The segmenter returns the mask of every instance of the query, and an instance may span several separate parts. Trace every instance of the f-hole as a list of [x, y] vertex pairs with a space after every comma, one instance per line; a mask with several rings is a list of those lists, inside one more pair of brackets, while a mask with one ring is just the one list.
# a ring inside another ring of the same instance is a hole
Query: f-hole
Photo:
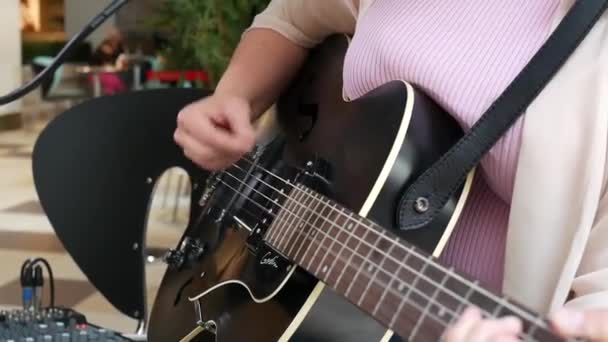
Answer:
[[179, 289], [177, 292], [176, 296], [173, 303], [174, 307], [178, 306], [178, 305], [181, 300], [182, 295], [185, 288], [192, 283], [193, 279], [194, 278], [189, 278]]
[[307, 104], [303, 103], [298, 103], [298, 112], [300, 116], [299, 120], [301, 129], [299, 136], [299, 140], [302, 141], [306, 139], [311, 132], [315, 125], [318, 117], [318, 104], [314, 103]]

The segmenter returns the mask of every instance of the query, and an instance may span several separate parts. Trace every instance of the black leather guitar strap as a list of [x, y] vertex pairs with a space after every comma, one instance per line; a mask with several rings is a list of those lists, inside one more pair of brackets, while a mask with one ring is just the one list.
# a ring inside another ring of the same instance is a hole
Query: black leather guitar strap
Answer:
[[525, 110], [565, 62], [569, 56], [578, 46], [608, 6], [608, 0], [578, 0], [572, 7], [546, 42], [514, 80], [467, 133], [430, 168], [425, 172], [407, 189], [398, 206], [397, 218], [400, 229], [414, 229], [426, 226], [445, 205], [450, 197], [457, 191], [473, 168]]

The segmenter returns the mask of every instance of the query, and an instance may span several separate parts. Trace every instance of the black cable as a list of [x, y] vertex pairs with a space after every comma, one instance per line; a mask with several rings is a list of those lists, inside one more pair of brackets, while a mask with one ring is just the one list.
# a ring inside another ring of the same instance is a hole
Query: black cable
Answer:
[[50, 308], [54, 308], [55, 304], [55, 294], [54, 279], [51, 267], [47, 260], [43, 258], [36, 258], [29, 264], [28, 268], [30, 269], [34, 267], [36, 263], [42, 262], [45, 266], [47, 270], [49, 276], [50, 290]]
[[21, 286], [25, 286], [26, 276], [26, 270], [29, 270], [29, 267], [31, 263], [31, 261], [32, 260], [28, 259], [24, 261], [21, 268], [20, 279]]
[[33, 304], [35, 311], [41, 310], [42, 306], [42, 293], [44, 285], [44, 280], [42, 267], [40, 265], [36, 265], [33, 269], [33, 281], [32, 279], [34, 294], [34, 300]]
[[75, 36], [67, 43], [54, 59], [52, 63], [30, 81], [24, 85], [10, 93], [1, 97], [0, 98], [0, 106], [16, 100], [24, 96], [35, 88], [58, 68], [68, 56], [69, 53], [73, 52], [75, 46], [79, 44], [112, 15], [130, 0], [115, 0], [110, 4], [104, 10], [95, 17]]

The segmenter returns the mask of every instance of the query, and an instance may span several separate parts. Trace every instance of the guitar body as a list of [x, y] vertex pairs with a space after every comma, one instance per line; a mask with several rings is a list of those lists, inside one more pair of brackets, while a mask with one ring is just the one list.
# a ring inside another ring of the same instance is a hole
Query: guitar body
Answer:
[[[409, 84], [399, 81], [388, 83], [353, 101], [344, 101], [342, 95], [342, 63], [348, 44], [346, 37], [336, 36], [330, 38], [314, 51], [296, 79], [278, 103], [277, 119], [281, 129], [280, 141], [259, 159], [259, 165], [289, 179], [309, 161], [315, 161], [314, 170], [324, 182], [310, 186], [361, 216], [367, 217], [431, 254], [438, 256], [446, 242], [466, 200], [473, 176], [469, 176], [461, 190], [452, 197], [439, 216], [427, 226], [416, 230], [400, 231], [396, 220], [397, 203], [409, 184], [435, 161], [463, 135], [462, 131], [455, 121], [432, 101]], [[253, 248], [251, 230], [256, 231], [259, 223], [273, 217], [251, 206], [243, 196], [254, 198], [260, 195], [231, 191], [240, 185], [226, 181], [215, 188], [216, 195], [207, 203], [202, 221], [190, 224], [183, 239], [200, 241], [205, 247], [205, 253], [188, 267], [168, 270], [163, 280], [151, 316], [148, 341], [308, 341], [400, 341], [389, 330], [309, 274], [269, 248]], [[258, 177], [272, 186], [280, 186], [271, 175]], [[258, 181], [249, 180], [250, 187], [263, 191]], [[247, 167], [242, 163], [243, 176]]]

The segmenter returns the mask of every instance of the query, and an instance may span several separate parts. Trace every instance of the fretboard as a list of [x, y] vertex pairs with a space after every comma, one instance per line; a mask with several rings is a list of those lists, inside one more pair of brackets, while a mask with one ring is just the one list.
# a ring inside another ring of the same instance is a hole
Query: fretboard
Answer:
[[530, 341], [563, 341], [550, 331], [545, 320], [513, 301], [489, 291], [467, 277], [438, 263], [434, 258], [369, 220], [354, 213], [335, 202], [301, 186], [293, 188], [266, 234], [266, 242], [301, 267], [322, 281], [328, 286], [400, 336], [409, 337], [413, 340], [438, 340], [448, 325], [455, 321], [468, 306], [474, 305], [481, 309], [486, 317], [516, 316], [523, 320], [525, 326], [523, 337]]

